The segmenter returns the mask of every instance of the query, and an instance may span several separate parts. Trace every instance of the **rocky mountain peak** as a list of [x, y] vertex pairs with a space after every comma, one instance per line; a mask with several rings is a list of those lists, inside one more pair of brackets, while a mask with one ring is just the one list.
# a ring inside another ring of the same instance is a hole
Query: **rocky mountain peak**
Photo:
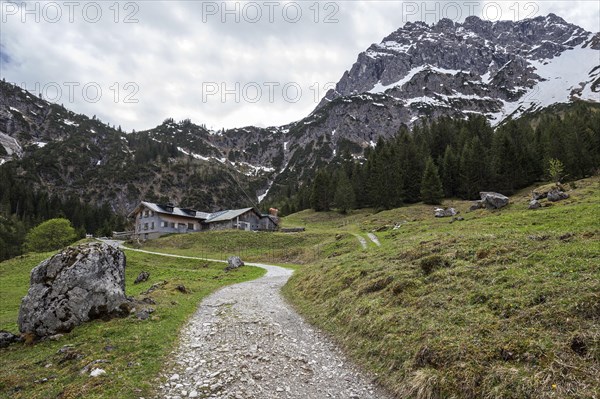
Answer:
[[[564, 81], [564, 94], [560, 100], [554, 97], [553, 102], [569, 102], [572, 90], [580, 92], [579, 98], [595, 100], [598, 92], [591, 90], [595, 75], [591, 72], [598, 64], [598, 42], [594, 35], [554, 14], [518, 21], [486, 21], [471, 15], [461, 24], [445, 18], [430, 26], [422, 22], [408, 23], [362, 53], [350, 70], [346, 71], [334, 89], [330, 90], [317, 108], [321, 108], [335, 99], [365, 93], [382, 93], [387, 97], [384, 102], [395, 102], [406, 107], [418, 102], [435, 103], [453, 108], [450, 100], [468, 97], [472, 105], [466, 110], [487, 115], [494, 123], [498, 123], [519, 107], [519, 101], [543, 82], [554, 72], [542, 70], [562, 67], [564, 60], [553, 67], [545, 68], [560, 57], [583, 59], [576, 66], [580, 73], [568, 81]], [[404, 122], [410, 124], [411, 119], [418, 119], [422, 113], [412, 112]], [[542, 97], [538, 105], [547, 103]]]

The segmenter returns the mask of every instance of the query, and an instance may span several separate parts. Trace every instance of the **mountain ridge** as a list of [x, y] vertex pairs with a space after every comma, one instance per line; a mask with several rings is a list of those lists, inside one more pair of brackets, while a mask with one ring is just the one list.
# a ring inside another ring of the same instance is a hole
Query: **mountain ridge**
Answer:
[[[41, 99], [15, 86], [2, 82], [0, 100], [0, 164], [21, 159], [20, 170], [38, 187], [56, 191], [74, 191], [93, 202], [109, 201], [118, 213], [124, 213], [142, 198], [171, 200], [209, 209], [217, 209], [271, 200], [296, 189], [313, 176], [315, 170], [347, 152], [359, 160], [366, 148], [374, 146], [379, 137], [390, 138], [402, 127], [445, 116], [464, 118], [474, 114], [484, 115], [493, 125], [558, 103], [579, 100], [600, 102], [600, 33], [591, 33], [553, 14], [526, 20], [489, 22], [470, 16], [462, 24], [445, 19], [431, 25], [409, 22], [360, 54], [351, 69], [345, 72], [334, 90], [330, 90], [314, 110], [304, 118], [286, 125], [263, 128], [250, 126], [213, 132], [188, 120], [177, 122], [169, 118], [155, 128], [129, 134]], [[65, 155], [67, 149], [76, 153], [77, 162], [70, 162]]]

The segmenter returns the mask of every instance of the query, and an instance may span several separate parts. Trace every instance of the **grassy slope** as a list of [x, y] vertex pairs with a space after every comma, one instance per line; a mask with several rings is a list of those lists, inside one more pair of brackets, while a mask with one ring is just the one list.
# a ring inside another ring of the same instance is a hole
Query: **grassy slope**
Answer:
[[200, 232], [196, 233], [173, 235], [150, 241], [142, 246], [143, 250], [157, 251], [182, 255], [203, 257], [223, 260], [233, 254], [238, 254], [244, 261], [265, 262], [280, 264], [304, 264], [328, 255], [327, 249], [331, 250], [330, 242], [335, 241], [335, 236], [328, 231], [321, 232], [311, 228], [309, 232], [289, 233], [231, 231]]
[[[380, 381], [402, 398], [591, 398], [600, 396], [600, 189], [598, 177], [579, 182], [569, 199], [535, 211], [527, 210], [528, 189], [513, 197], [511, 205], [497, 212], [479, 211], [466, 213], [469, 203], [458, 201], [446, 202], [461, 210], [464, 221], [449, 223], [449, 219], [432, 218], [432, 207], [419, 204], [375, 214], [362, 211], [347, 217], [331, 214], [317, 214], [305, 211], [288, 218], [286, 222], [331, 231], [366, 232], [387, 225], [402, 224], [400, 228], [377, 233], [383, 245], [343, 253], [299, 270], [284, 289], [285, 294], [310, 321], [331, 332], [356, 360], [377, 374]], [[435, 269], [426, 274], [427, 267]]]
[[[157, 375], [167, 356], [174, 347], [179, 329], [189, 316], [193, 314], [202, 298], [222, 286], [259, 277], [265, 272], [260, 268], [246, 267], [227, 273], [223, 271], [224, 264], [156, 256], [127, 251], [126, 283], [128, 295], [138, 298], [149, 297], [156, 301], [155, 310], [150, 320], [140, 321], [133, 317], [108, 321], [94, 321], [78, 327], [58, 341], [45, 341], [32, 346], [17, 344], [0, 350], [0, 398], [138, 398], [150, 395]], [[27, 292], [30, 270], [50, 254], [34, 254], [0, 263], [0, 328], [17, 333], [16, 319], [20, 300]], [[97, 365], [108, 372], [105, 376], [94, 378], [80, 374], [80, 369], [99, 358], [110, 362]], [[142, 269], [150, 273], [150, 281], [133, 286], [133, 281]], [[164, 287], [148, 295], [140, 295], [153, 284], [162, 281], [169, 281]], [[57, 351], [65, 345], [72, 345], [75, 355], [68, 355]], [[176, 284], [182, 284], [191, 290], [191, 294], [183, 294], [175, 290]], [[47, 383], [35, 383], [44, 378], [49, 378]]]

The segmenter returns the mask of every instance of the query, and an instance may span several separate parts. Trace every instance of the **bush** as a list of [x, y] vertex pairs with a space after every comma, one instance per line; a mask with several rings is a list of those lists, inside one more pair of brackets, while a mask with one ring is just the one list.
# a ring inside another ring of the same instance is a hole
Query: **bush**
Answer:
[[45, 252], [59, 249], [71, 244], [77, 240], [77, 235], [69, 220], [61, 218], [56, 218], [44, 222], [32, 229], [27, 235], [25, 239], [24, 248], [25, 252]]

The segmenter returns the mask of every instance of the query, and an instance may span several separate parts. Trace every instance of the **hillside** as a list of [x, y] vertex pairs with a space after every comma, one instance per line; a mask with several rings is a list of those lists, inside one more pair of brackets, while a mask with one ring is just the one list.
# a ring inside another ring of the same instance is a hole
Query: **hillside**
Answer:
[[596, 177], [576, 182], [570, 199], [534, 211], [526, 209], [531, 191], [525, 190], [511, 197], [511, 204], [503, 210], [466, 212], [469, 202], [447, 200], [443, 205], [456, 207], [465, 220], [449, 223], [449, 218], [434, 219], [432, 207], [419, 204], [378, 213], [359, 211], [348, 216], [307, 211], [286, 218], [286, 223], [306, 225], [308, 229], [334, 234], [346, 231], [365, 236], [367, 232], [375, 232], [382, 244], [380, 248], [370, 243], [367, 250], [361, 250], [357, 239], [353, 251], [340, 251], [296, 272], [285, 289], [285, 294], [309, 320], [332, 334], [358, 362], [377, 374], [379, 381], [401, 397], [422, 398], [570, 398], [597, 397], [600, 393], [597, 376], [600, 372], [600, 296], [600, 233], [598, 226], [600, 179]]

